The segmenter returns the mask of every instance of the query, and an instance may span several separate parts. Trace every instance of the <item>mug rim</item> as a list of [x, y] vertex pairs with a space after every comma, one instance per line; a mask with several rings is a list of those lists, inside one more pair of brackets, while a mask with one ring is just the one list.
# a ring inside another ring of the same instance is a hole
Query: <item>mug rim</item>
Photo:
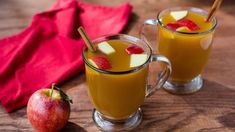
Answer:
[[[147, 43], [141, 39], [136, 37], [125, 34], [106, 34], [108, 35], [103, 35], [98, 37], [94, 39], [92, 39], [92, 42], [96, 41], [103, 38], [108, 38], [110, 40], [116, 40], [113, 38], [119, 39], [117, 38], [122, 37], [126, 39], [126, 40], [130, 40], [132, 39], [140, 41], [145, 44], [148, 49], [149, 49], [149, 53], [148, 58], [145, 63], [144, 63], [141, 65], [130, 70], [122, 71], [108, 71], [97, 68], [91, 64], [89, 63], [84, 54], [85, 50], [87, 50], [87, 49], [86, 45], [83, 46], [82, 53], [82, 57], [86, 65], [93, 69], [94, 70], [100, 73], [109, 74], [117, 75], [122, 74], [126, 74], [136, 72], [145, 67], [149, 62], [152, 55], [152, 50], [148, 43]], [[135, 44], [135, 45], [137, 44], [133, 43], [131, 44]]]
[[160, 19], [161, 19], [160, 16], [161, 13], [165, 11], [170, 12], [168, 11], [182, 9], [190, 10], [199, 11], [205, 14], [208, 14], [208, 11], [205, 10], [200, 8], [194, 7], [183, 7], [177, 6], [179, 7], [175, 7], [164, 9], [159, 12], [158, 13], [157, 17], [157, 21], [161, 27], [162, 27], [167, 30], [170, 30], [172, 32], [181, 34], [190, 35], [200, 35], [207, 34], [214, 31], [218, 26], [218, 23], [216, 18], [215, 16], [212, 20], [214, 24], [211, 28], [205, 31], [197, 32], [187, 32], [177, 31], [170, 28], [163, 24]]

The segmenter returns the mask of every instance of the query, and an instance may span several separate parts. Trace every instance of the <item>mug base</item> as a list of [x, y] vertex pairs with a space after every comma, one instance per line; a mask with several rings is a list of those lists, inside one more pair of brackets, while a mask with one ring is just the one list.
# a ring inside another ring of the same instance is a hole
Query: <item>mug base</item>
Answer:
[[141, 123], [142, 119], [142, 112], [141, 108], [137, 108], [139, 109], [131, 116], [128, 119], [119, 121], [114, 121], [110, 119], [105, 118], [105, 117], [95, 109], [93, 109], [92, 116], [93, 120], [98, 128], [103, 131], [129, 131], [134, 129]]
[[172, 82], [168, 80], [163, 86], [164, 90], [165, 90], [170, 93], [175, 94], [183, 95], [184, 94], [190, 94], [194, 93], [198, 91], [202, 88], [203, 84], [203, 80], [201, 76], [202, 75], [200, 75], [196, 77], [189, 82], [185, 83], [181, 84], [183, 83]]

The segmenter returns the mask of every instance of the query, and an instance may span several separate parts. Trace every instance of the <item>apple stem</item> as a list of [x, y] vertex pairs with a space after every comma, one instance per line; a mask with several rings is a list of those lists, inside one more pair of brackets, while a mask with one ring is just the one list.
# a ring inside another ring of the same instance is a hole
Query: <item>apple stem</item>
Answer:
[[53, 92], [55, 85], [55, 83], [53, 83], [51, 88], [50, 97], [52, 97]]
[[73, 102], [71, 98], [60, 89], [62, 88], [57, 87], [55, 83], [52, 83], [50, 94], [50, 97], [52, 97], [53, 91], [54, 89], [59, 91], [60, 95], [64, 101], [66, 101], [72, 104]]
[[61, 90], [62, 89], [56, 86], [53, 87], [60, 92], [60, 94], [64, 101], [66, 101], [72, 104], [73, 102], [71, 98]]

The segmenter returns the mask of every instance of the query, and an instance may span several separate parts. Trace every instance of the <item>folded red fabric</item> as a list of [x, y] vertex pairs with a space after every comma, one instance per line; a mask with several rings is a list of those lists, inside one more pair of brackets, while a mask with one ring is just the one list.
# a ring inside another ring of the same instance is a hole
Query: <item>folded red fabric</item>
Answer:
[[84, 44], [79, 35], [76, 29], [80, 26], [83, 26], [91, 38], [106, 34], [111, 34], [120, 33], [126, 24], [131, 13], [132, 7], [127, 3], [125, 3], [116, 7], [109, 7], [101, 6], [85, 3], [75, 0], [58, 0], [56, 4], [50, 10], [34, 15], [31, 25], [22, 32], [16, 35], [9, 37], [0, 40], [0, 101], [7, 112], [11, 112], [26, 105], [28, 100], [32, 93], [41, 88], [50, 86], [52, 82], [59, 83], [65, 80], [84, 69], [84, 64], [81, 55], [82, 48]]

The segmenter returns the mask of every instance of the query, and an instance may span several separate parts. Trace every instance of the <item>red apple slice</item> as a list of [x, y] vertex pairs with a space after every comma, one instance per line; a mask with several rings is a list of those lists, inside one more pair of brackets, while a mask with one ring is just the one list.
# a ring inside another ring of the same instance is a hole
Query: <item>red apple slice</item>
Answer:
[[197, 24], [192, 21], [188, 19], [182, 19], [176, 22], [176, 23], [182, 26], [186, 26], [188, 28], [192, 31], [199, 30], [200, 28]]
[[177, 23], [168, 23], [166, 26], [171, 29], [174, 30], [175, 30], [181, 27], [181, 25]]
[[[186, 27], [191, 31], [199, 30], [200, 28], [197, 24], [192, 21], [188, 19], [182, 19], [175, 22], [169, 23], [166, 25], [166, 26], [171, 29], [176, 30], [180, 30], [181, 27]], [[184, 29], [186, 28], [181, 28]]]
[[97, 68], [104, 70], [109, 69], [111, 68], [111, 64], [107, 57], [103, 56], [93, 56], [90, 60], [89, 58], [90, 63]]
[[140, 54], [144, 52], [144, 50], [140, 47], [136, 45], [132, 45], [125, 49], [125, 51], [129, 54]]

